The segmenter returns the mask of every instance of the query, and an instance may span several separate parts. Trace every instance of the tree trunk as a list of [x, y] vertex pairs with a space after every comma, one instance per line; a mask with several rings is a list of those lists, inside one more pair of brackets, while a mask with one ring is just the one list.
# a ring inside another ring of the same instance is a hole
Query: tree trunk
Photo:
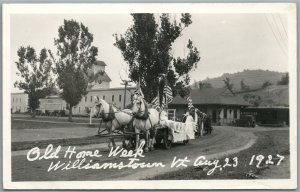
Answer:
[[36, 110], [32, 110], [31, 117], [31, 118], [35, 118], [36, 116]]
[[72, 119], [72, 110], [73, 106], [70, 106], [69, 113], [68, 121], [70, 122], [74, 121]]

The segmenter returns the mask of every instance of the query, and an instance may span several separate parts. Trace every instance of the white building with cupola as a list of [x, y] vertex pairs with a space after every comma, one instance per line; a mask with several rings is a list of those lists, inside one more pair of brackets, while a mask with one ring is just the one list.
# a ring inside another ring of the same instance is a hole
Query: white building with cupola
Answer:
[[[88, 93], [85, 97], [84, 95], [81, 100], [77, 106], [73, 107], [73, 115], [87, 115], [90, 108], [94, 105], [95, 101], [95, 97], [101, 98], [108, 102], [114, 104], [118, 108], [123, 109], [125, 99], [125, 106], [131, 103], [131, 95], [134, 93], [135, 87], [127, 87], [126, 94], [126, 99], [125, 97], [125, 91], [124, 87], [110, 88], [111, 79], [108, 75], [105, 70], [106, 64], [104, 61], [97, 61], [92, 70], [94, 74], [101, 72], [101, 75], [93, 82], [89, 83], [88, 89]], [[40, 99], [40, 106], [39, 110], [44, 113], [57, 111], [64, 110], [68, 113], [68, 107], [66, 102], [58, 95], [50, 95], [43, 99]], [[27, 94], [23, 93], [11, 93], [11, 112], [14, 113], [18, 112], [23, 113], [28, 110], [28, 98]]]

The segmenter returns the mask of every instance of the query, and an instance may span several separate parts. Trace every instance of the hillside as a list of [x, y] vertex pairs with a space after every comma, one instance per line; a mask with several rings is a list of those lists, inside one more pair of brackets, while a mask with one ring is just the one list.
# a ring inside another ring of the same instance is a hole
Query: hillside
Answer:
[[224, 83], [223, 81], [226, 77], [230, 79], [230, 84], [231, 82], [234, 86], [234, 90], [238, 90], [242, 89], [240, 84], [241, 80], [244, 80], [244, 83], [250, 87], [250, 89], [255, 89], [260, 88], [265, 81], [268, 81], [274, 85], [278, 82], [285, 73], [278, 72], [266, 70], [243, 70], [245, 71], [230, 74], [225, 72], [222, 76], [214, 78], [208, 78], [202, 81], [202, 82], [206, 82], [210, 83], [213, 87], [218, 88], [224, 87]]
[[273, 85], [256, 91], [252, 91], [244, 93], [238, 93], [243, 99], [255, 105], [262, 106], [289, 106], [289, 86], [287, 85]]
[[[264, 70], [243, 70], [245, 71], [230, 74], [226, 73], [219, 77], [209, 79], [209, 77], [202, 82], [210, 83], [214, 88], [220, 88], [225, 86], [223, 81], [226, 77], [230, 79], [230, 83], [234, 85], [233, 90], [236, 94], [242, 97], [246, 101], [254, 105], [259, 106], [289, 106], [289, 85], [277, 85], [277, 82], [286, 74], [279, 72]], [[243, 80], [245, 84], [249, 87], [249, 91], [241, 90], [241, 80]], [[262, 89], [262, 84], [267, 81], [273, 84]], [[191, 86], [192, 89], [199, 88], [195, 84]]]

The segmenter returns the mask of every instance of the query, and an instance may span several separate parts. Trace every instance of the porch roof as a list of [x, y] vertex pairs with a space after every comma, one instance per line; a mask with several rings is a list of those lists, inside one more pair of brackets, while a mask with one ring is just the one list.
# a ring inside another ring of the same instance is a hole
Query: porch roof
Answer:
[[[252, 105], [251, 104], [245, 101], [240, 97], [236, 95], [234, 95], [228, 90], [224, 88], [206, 88], [204, 89], [193, 89], [190, 91], [190, 95], [189, 95], [192, 100], [192, 103], [195, 105], [199, 104], [200, 105], [210, 104], [223, 105], [247, 106], [248, 106]], [[183, 98], [178, 95], [177, 95], [170, 104], [171, 105], [183, 104], [187, 104], [187, 100], [185, 99], [189, 96], [183, 97]]]

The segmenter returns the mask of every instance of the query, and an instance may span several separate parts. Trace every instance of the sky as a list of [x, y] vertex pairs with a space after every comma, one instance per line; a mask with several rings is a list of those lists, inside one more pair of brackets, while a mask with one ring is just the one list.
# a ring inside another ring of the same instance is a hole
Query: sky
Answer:
[[[191, 82], [219, 76], [225, 73], [232, 73], [242, 71], [245, 69], [259, 69], [283, 72], [288, 72], [288, 67], [287, 46], [288, 40], [287, 33], [287, 19], [286, 15], [273, 13], [274, 14], [258, 14], [240, 13], [238, 14], [192, 14], [192, 19], [193, 23], [183, 31], [183, 35], [176, 40], [173, 46], [171, 53], [174, 57], [187, 55], [187, 51], [186, 44], [190, 38], [193, 42], [195, 47], [199, 50], [201, 58], [197, 65], [197, 68], [191, 72]], [[124, 34], [127, 28], [133, 24], [132, 17], [128, 14], [78, 14], [74, 15], [50, 14], [15, 14], [11, 16], [11, 48], [12, 68], [11, 72], [12, 82], [11, 87], [13, 92], [21, 92], [12, 85], [18, 78], [16, 74], [17, 70], [15, 62], [18, 60], [17, 51], [20, 46], [33, 46], [38, 53], [42, 48], [50, 49], [55, 52], [54, 40], [58, 35], [58, 27], [62, 25], [64, 19], [73, 19], [84, 24], [94, 36], [94, 40], [93, 45], [98, 47], [98, 54], [97, 59], [103, 61], [107, 64], [106, 71], [112, 80], [111, 87], [121, 87], [120, 75], [125, 79], [127, 75], [126, 73], [127, 65], [122, 56], [120, 50], [113, 45], [115, 41], [112, 35], [116, 33], [119, 34]], [[180, 19], [180, 14], [170, 14], [171, 19]], [[155, 14], [157, 21], [159, 15]]]

